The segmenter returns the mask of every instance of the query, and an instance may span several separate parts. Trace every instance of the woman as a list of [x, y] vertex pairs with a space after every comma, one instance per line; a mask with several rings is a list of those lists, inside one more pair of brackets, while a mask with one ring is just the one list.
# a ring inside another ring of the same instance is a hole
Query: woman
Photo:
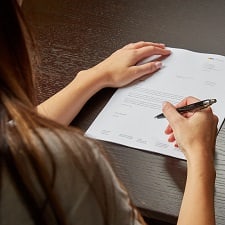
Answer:
[[[0, 117], [1, 121], [0, 150], [1, 158], [0, 171], [0, 192], [0, 224], [119, 224], [145, 224], [141, 216], [132, 204], [126, 191], [115, 175], [100, 146], [92, 140], [84, 137], [82, 133], [74, 128], [66, 127], [90, 97], [103, 87], [119, 87], [127, 84], [145, 75], [160, 69], [161, 62], [154, 62], [136, 67], [137, 62], [148, 56], [156, 54], [166, 55], [170, 53], [163, 44], [140, 42], [128, 45], [113, 54], [97, 66], [86, 71], [81, 71], [67, 87], [36, 108], [35, 91], [31, 63], [32, 53], [34, 46], [19, 6], [15, 0], [0, 0]], [[180, 214], [178, 224], [196, 224], [200, 225], [214, 224], [213, 190], [215, 177], [213, 158], [215, 143], [217, 120], [210, 108], [201, 111], [192, 115], [181, 116], [171, 104], [165, 103], [162, 109], [170, 124], [166, 129], [170, 142], [176, 142], [186, 155], [188, 166], [188, 177]], [[196, 101], [197, 99], [189, 97], [179, 104], [183, 105]], [[195, 133], [189, 132], [195, 129]], [[189, 221], [194, 217], [195, 221]]]

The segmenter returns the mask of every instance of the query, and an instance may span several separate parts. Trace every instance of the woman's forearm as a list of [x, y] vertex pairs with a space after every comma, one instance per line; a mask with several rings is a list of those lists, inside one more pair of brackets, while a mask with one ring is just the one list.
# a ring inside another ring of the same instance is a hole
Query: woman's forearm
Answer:
[[178, 220], [178, 225], [215, 225], [214, 204], [214, 193], [215, 173], [214, 166], [209, 162], [207, 166], [207, 164], [195, 166], [191, 166], [188, 168], [188, 172], [185, 190]]
[[68, 125], [80, 111], [87, 101], [97, 92], [104, 87], [102, 81], [94, 74], [94, 71], [81, 71], [72, 82], [60, 91], [39, 105], [37, 109], [40, 114], [45, 116], [64, 125]]

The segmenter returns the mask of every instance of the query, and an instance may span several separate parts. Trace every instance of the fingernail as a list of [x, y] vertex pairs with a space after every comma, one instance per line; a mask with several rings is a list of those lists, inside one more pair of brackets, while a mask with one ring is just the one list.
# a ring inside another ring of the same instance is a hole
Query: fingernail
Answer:
[[160, 69], [162, 66], [162, 62], [155, 62], [155, 65], [157, 69]]

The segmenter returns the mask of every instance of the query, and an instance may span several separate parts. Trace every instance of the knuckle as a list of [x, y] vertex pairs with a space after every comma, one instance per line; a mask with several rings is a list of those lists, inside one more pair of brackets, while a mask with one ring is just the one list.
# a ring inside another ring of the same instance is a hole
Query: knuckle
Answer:
[[132, 49], [132, 53], [131, 51], [132, 56], [134, 56], [134, 57], [138, 55], [139, 52], [138, 49]]
[[136, 44], [143, 45], [146, 43], [144, 41], [140, 41]]
[[133, 67], [132, 72], [133, 76], [136, 77], [139, 73], [139, 68], [135, 67]]
[[157, 68], [155, 64], [156, 63], [150, 63], [149, 66], [149, 72], [152, 72], [156, 70]]
[[156, 46], [151, 46], [149, 47], [152, 52], [156, 52], [157, 48]]

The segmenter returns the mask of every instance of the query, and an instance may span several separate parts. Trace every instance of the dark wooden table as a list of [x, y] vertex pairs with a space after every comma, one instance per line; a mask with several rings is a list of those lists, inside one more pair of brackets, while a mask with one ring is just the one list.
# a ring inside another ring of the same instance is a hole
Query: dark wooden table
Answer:
[[[225, 2], [221, 0], [169, 0], [47, 0], [25, 0], [23, 8], [29, 19], [36, 38], [40, 55], [40, 64], [37, 73], [40, 82], [38, 86], [39, 94], [39, 100], [43, 101], [70, 82], [78, 71], [88, 68], [98, 63], [117, 49], [128, 43], [142, 40], [149, 41], [162, 42], [171, 47], [183, 48], [203, 52], [215, 53], [225, 55]], [[143, 214], [166, 221], [175, 222], [180, 208], [186, 177], [186, 162], [181, 160], [147, 152], [141, 151], [118, 145], [104, 142], [103, 144], [108, 152], [117, 173], [126, 186], [136, 206], [142, 209]], [[217, 145], [216, 165], [217, 171], [215, 203], [217, 225], [225, 224], [225, 125], [218, 136]], [[106, 103], [115, 90], [111, 89], [104, 89], [97, 94], [88, 102], [72, 124], [79, 127], [85, 131]]]

